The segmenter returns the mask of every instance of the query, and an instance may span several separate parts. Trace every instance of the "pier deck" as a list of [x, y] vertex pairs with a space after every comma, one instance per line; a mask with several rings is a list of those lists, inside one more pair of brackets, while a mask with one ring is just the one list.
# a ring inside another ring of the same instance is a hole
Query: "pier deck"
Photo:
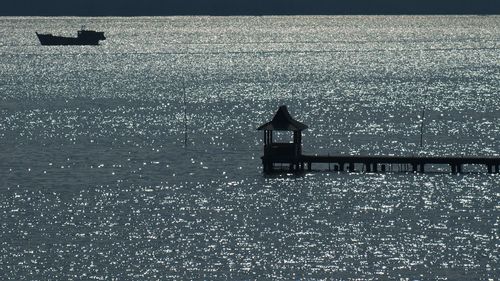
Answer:
[[385, 171], [385, 165], [398, 164], [408, 164], [414, 172], [425, 172], [425, 165], [432, 164], [442, 164], [449, 165], [452, 173], [461, 173], [463, 169], [463, 165], [468, 164], [485, 165], [489, 173], [500, 173], [500, 157], [455, 156], [376, 156], [344, 155], [330, 155], [326, 156], [316, 155], [300, 155], [295, 163], [298, 161], [300, 167], [294, 167], [294, 169], [304, 170], [304, 165], [307, 165], [307, 169], [310, 171], [313, 163], [321, 163], [336, 164], [339, 171], [352, 170], [355, 164], [359, 164], [364, 165], [365, 171], [372, 172]]

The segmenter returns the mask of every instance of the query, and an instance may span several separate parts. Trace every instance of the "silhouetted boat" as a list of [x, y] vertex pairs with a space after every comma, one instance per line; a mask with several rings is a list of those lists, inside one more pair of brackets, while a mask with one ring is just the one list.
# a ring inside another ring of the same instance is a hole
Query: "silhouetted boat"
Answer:
[[41, 45], [99, 45], [99, 40], [105, 40], [104, 32], [98, 32], [90, 30], [84, 30], [83, 28], [77, 32], [77, 37], [69, 37], [55, 36], [51, 34], [39, 34], [37, 31], [36, 34], [40, 41]]

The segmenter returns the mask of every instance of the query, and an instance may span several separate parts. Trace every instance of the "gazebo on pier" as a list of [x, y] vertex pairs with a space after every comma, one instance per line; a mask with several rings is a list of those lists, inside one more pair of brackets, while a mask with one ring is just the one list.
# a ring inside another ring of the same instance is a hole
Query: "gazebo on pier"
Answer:
[[[285, 105], [278, 108], [278, 110], [271, 121], [264, 124], [257, 128], [257, 130], [264, 130], [264, 155], [262, 159], [263, 166], [266, 173], [272, 172], [276, 163], [288, 164], [291, 171], [298, 171], [304, 169], [304, 163], [301, 159], [302, 153], [302, 131], [308, 128], [308, 126], [293, 119], [290, 115]], [[273, 142], [273, 131], [288, 131], [293, 132], [293, 143]]]
[[[382, 155], [371, 156], [355, 155], [302, 155], [302, 131], [308, 128], [305, 124], [300, 123], [292, 118], [289, 113], [286, 106], [280, 106], [278, 110], [271, 121], [264, 124], [256, 129], [264, 131], [264, 156], [261, 158], [263, 163], [264, 173], [269, 173], [273, 172], [276, 164], [287, 164], [290, 172], [299, 172], [304, 171], [304, 167], [307, 163], [307, 170], [312, 171], [311, 167], [312, 163], [331, 163], [335, 164], [335, 171], [344, 171], [346, 164], [349, 171], [355, 171], [356, 166], [361, 167], [362, 171], [371, 172], [378, 172], [379, 166], [382, 172], [386, 172], [385, 165], [390, 165], [392, 171], [392, 164], [400, 166], [399, 171], [407, 170], [411, 165], [411, 171], [416, 172], [425, 173], [425, 165], [445, 164], [449, 166], [452, 173], [463, 173], [463, 165], [481, 165], [486, 167], [488, 173], [500, 173], [500, 156], [404, 156]], [[273, 142], [273, 131], [288, 131], [293, 132], [293, 142]], [[400, 168], [406, 166], [407, 168]]]

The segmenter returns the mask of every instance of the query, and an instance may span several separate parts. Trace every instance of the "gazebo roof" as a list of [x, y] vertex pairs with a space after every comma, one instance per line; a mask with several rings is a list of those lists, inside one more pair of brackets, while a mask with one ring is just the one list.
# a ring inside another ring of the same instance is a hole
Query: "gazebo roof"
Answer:
[[281, 131], [300, 131], [304, 130], [308, 128], [308, 126], [304, 124], [293, 119], [290, 115], [285, 104], [282, 107], [281, 105], [271, 121], [264, 124], [257, 128], [257, 130], [267, 130], [274, 131], [272, 130]]

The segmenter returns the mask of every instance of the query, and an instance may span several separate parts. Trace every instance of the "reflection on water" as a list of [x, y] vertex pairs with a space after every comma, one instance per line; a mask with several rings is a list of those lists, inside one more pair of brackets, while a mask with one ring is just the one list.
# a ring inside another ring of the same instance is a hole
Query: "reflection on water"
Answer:
[[[458, 280], [497, 279], [499, 264], [499, 237], [500, 179], [497, 174], [467, 173], [461, 175], [396, 173], [379, 174], [317, 173], [298, 177], [290, 176], [264, 177], [260, 171], [261, 134], [254, 129], [271, 117], [279, 104], [287, 104], [293, 116], [311, 127], [304, 134], [304, 152], [412, 155], [499, 155], [500, 101], [496, 95], [499, 85], [499, 17], [241, 17], [109, 18], [91, 19], [98, 30], [105, 30], [108, 39], [101, 47], [39, 47], [33, 30], [72, 34], [82, 19], [68, 18], [1, 18], [0, 57], [0, 253], [0, 279], [212, 279], [383, 279], [424, 280], [437, 278]], [[419, 148], [421, 108], [426, 107], [424, 148]], [[187, 98], [187, 117], [184, 121], [184, 92]], [[183, 148], [186, 127], [189, 146]]]
[[205, 277], [237, 279], [246, 278], [287, 279], [298, 276], [316, 278], [328, 276], [370, 278], [396, 277], [429, 279], [437, 275], [460, 279], [472, 277], [482, 279], [495, 275], [498, 262], [498, 195], [490, 190], [499, 179], [492, 176], [412, 175], [316, 174], [301, 178], [219, 180], [145, 186], [120, 183], [83, 189], [73, 192], [66, 190], [55, 192], [47, 188], [10, 188], [3, 194], [2, 215], [3, 257], [10, 269], [7, 277], [35, 275], [53, 277], [63, 274], [80, 278], [87, 276], [126, 278], [165, 276], [201, 279]]

